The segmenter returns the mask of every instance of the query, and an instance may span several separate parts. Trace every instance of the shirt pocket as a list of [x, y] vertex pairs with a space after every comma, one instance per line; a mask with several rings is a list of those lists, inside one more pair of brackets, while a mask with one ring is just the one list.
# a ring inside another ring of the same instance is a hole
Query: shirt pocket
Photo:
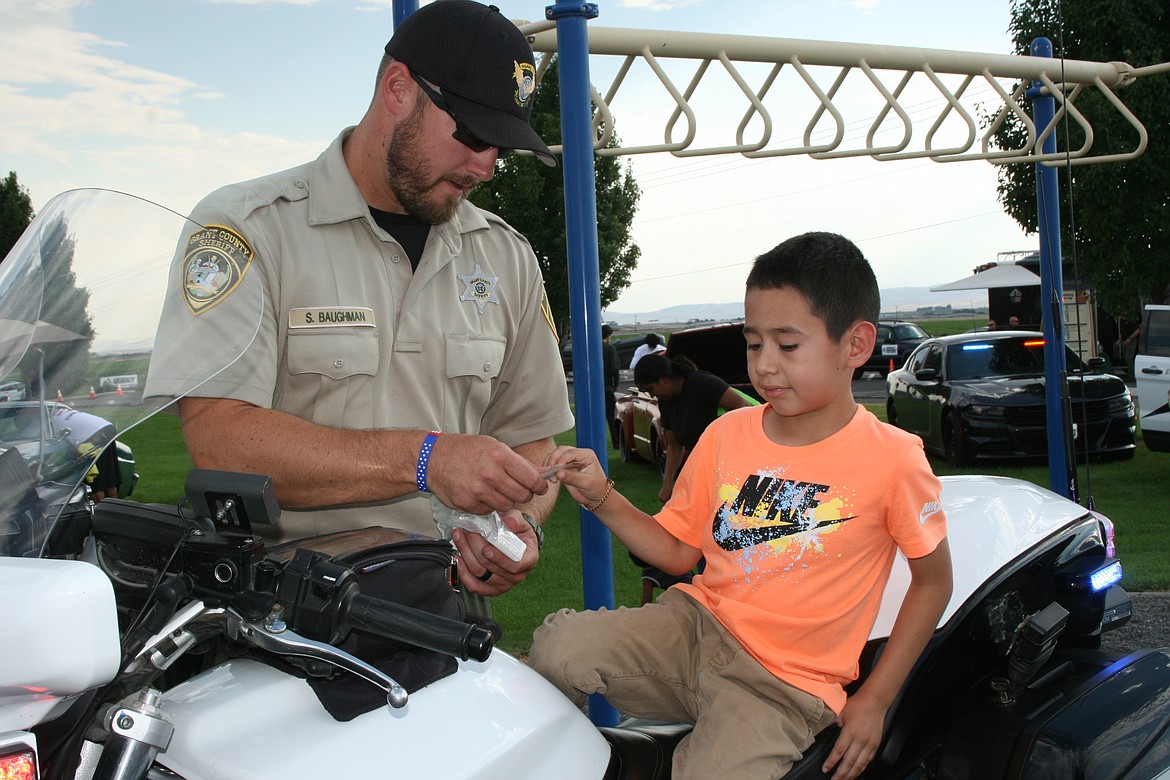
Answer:
[[378, 365], [378, 343], [376, 329], [339, 329], [340, 332], [327, 330], [309, 331], [290, 331], [288, 341], [288, 369], [290, 374], [320, 374], [335, 380], [341, 380], [357, 375], [375, 376]]
[[379, 341], [376, 329], [331, 329], [290, 331], [287, 342], [287, 373], [283, 396], [278, 401], [278, 408], [321, 425], [336, 427], [368, 427], [369, 412], [372, 402], [369, 397], [379, 365]]
[[499, 375], [506, 351], [507, 341], [501, 338], [489, 338], [464, 334], [447, 334], [445, 338], [446, 348], [446, 390], [443, 425], [445, 430], [478, 433], [494, 392], [495, 380]]

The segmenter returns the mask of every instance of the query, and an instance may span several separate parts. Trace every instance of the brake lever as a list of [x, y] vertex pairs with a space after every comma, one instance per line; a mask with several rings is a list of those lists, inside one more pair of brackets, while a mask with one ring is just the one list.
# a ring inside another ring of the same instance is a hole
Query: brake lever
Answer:
[[387, 703], [394, 709], [404, 708], [408, 700], [408, 694], [404, 687], [393, 678], [366, 662], [332, 645], [307, 638], [288, 628], [276, 613], [261, 621], [248, 620], [237, 614], [232, 613], [233, 620], [229, 620], [229, 636], [252, 645], [259, 649], [279, 655], [298, 656], [325, 662], [363, 678], [385, 692]]

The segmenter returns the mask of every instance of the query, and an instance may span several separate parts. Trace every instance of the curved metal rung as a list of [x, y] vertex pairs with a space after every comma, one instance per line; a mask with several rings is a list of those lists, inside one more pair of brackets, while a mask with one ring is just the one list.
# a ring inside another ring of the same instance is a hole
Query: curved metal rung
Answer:
[[[1121, 62], [1103, 63], [1035, 57], [761, 37], [589, 27], [592, 56], [621, 56], [625, 59], [604, 98], [593, 88], [595, 145], [597, 155], [612, 156], [667, 152], [679, 158], [737, 153], [748, 159], [803, 155], [820, 159], [867, 156], [879, 161], [925, 158], [938, 162], [982, 160], [999, 165], [1029, 162], [1052, 166], [1131, 160], [1142, 154], [1148, 145], [1148, 131], [1111, 89], [1148, 75], [1170, 71], [1170, 63], [1137, 68]], [[663, 128], [663, 142], [611, 147], [616, 116], [612, 105], [634, 62], [644, 60], [674, 104]], [[750, 104], [728, 143], [694, 147], [701, 107], [693, 100], [717, 59]], [[818, 103], [797, 144], [774, 143], [775, 120], [763, 103], [785, 65], [790, 65]], [[1093, 156], [1094, 131], [1090, 120], [1074, 105], [1085, 87], [1095, 87], [1137, 132], [1138, 142], [1131, 151]], [[863, 147], [842, 149], [847, 127], [836, 101], [847, 78], [856, 68], [882, 96], [884, 104], [869, 123]], [[915, 138], [913, 118], [902, 102], [914, 73], [923, 72], [945, 104], [923, 135], [921, 147], [911, 148]], [[977, 77], [987, 82], [1002, 102], [982, 136], [969, 95]], [[1055, 120], [1038, 129], [1024, 108], [1031, 82], [1037, 82], [1042, 93], [1054, 96], [1059, 104]], [[1078, 149], [1044, 153], [1042, 146], [1065, 120], [1077, 123], [1085, 137]], [[699, 62], [687, 88], [680, 92], [659, 61], [666, 58]], [[550, 22], [521, 26], [538, 52], [556, 52], [557, 46]], [[1021, 148], [995, 149], [996, 134], [1012, 116], [1025, 136]], [[773, 66], [759, 89], [753, 89], [739, 63], [765, 63]], [[945, 146], [936, 146], [943, 132], [957, 120], [966, 126], [966, 138]], [[878, 137], [889, 123], [891, 112], [896, 114], [902, 130], [891, 143], [878, 144]], [[832, 85], [825, 91], [810, 70], [814, 68], [838, 68]], [[891, 92], [876, 71], [901, 72], [900, 82]], [[752, 141], [744, 141], [749, 125], [758, 117], [763, 132]], [[813, 143], [824, 131], [818, 132], [827, 116], [832, 126], [827, 143]], [[965, 76], [955, 89], [947, 86], [940, 76]], [[1057, 85], [1048, 74], [1059, 68], [1063, 82]], [[1010, 94], [1003, 83], [1010, 79], [1021, 85]], [[681, 138], [674, 139], [679, 122], [686, 122]]]
[[[771, 116], [762, 103], [761, 96], [755, 93], [724, 52], [719, 52], [718, 58], [732, 78], [751, 104], [747, 114], [737, 130], [735, 145], [679, 150], [671, 153], [677, 157], [684, 157], [719, 154], [752, 152], [764, 147], [770, 139], [772, 131], [772, 123]], [[750, 144], [743, 143], [743, 133], [750, 118], [758, 113], [764, 125], [764, 131], [760, 141]], [[704, 60], [684, 94], [684, 98], [689, 102], [712, 60]], [[674, 123], [680, 114], [677, 108], [667, 125], [666, 134], [669, 139]]]

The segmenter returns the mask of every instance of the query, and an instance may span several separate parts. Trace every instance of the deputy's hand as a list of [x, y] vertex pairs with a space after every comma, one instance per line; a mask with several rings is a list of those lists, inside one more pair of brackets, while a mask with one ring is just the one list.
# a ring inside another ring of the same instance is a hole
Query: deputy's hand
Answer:
[[435, 439], [427, 471], [427, 487], [444, 505], [474, 514], [487, 514], [493, 511], [503, 512], [531, 500], [534, 495], [543, 495], [550, 487], [532, 463], [501, 442], [489, 436], [444, 433]]
[[500, 514], [503, 524], [523, 541], [526, 549], [520, 561], [513, 561], [477, 533], [458, 528], [453, 529], [451, 536], [460, 557], [458, 572], [463, 589], [474, 594], [484, 596], [496, 596], [508, 591], [523, 580], [539, 561], [538, 541], [532, 528], [517, 509]]

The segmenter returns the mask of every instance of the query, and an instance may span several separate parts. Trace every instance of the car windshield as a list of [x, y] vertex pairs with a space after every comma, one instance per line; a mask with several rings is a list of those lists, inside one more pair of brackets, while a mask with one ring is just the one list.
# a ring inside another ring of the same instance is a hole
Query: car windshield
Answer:
[[[952, 345], [947, 351], [947, 378], [951, 380], [963, 380], [999, 377], [1043, 375], [1044, 371], [1044, 338], [1019, 337], [971, 342]], [[1069, 370], [1080, 370], [1083, 364], [1073, 351], [1066, 348], [1066, 360]]]
[[922, 328], [915, 324], [911, 323], [903, 323], [891, 326], [893, 338], [900, 341], [919, 339], [925, 340], [929, 336]]

